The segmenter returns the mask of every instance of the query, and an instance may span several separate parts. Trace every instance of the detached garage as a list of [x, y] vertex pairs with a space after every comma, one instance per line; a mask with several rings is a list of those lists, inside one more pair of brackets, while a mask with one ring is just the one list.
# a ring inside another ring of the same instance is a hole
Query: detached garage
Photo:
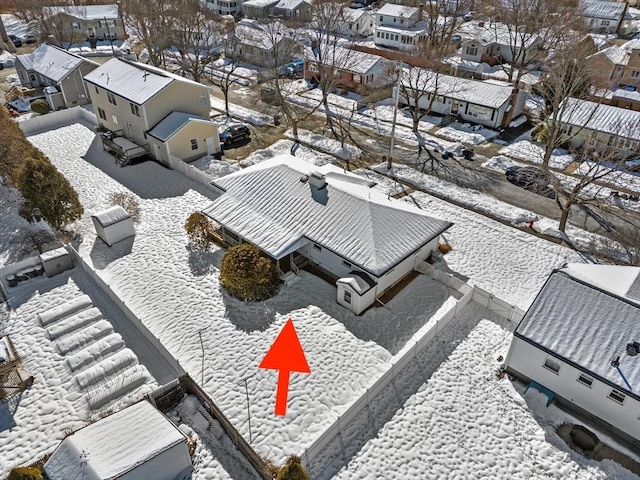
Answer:
[[182, 474], [188, 473], [192, 468], [187, 437], [169, 420], [147, 401], [142, 401], [83, 428], [65, 438], [54, 451], [43, 468], [48, 480], [141, 480], [145, 479], [162, 480], [173, 480]]
[[123, 207], [117, 205], [93, 215], [92, 218], [97, 234], [109, 247], [116, 243], [130, 237], [135, 236], [135, 231], [132, 218]]

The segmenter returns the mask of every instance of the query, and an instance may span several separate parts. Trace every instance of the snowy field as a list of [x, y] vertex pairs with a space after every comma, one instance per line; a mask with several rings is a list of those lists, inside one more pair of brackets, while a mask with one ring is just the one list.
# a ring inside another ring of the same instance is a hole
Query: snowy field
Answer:
[[469, 145], [479, 145], [500, 135], [497, 131], [485, 128], [479, 125], [473, 125], [465, 123], [454, 122], [447, 126], [440, 129], [436, 132], [436, 136], [452, 141], [460, 142]]
[[[239, 161], [240, 166], [247, 167], [269, 159], [281, 154], [290, 154], [295, 144], [292, 140], [280, 139], [266, 149], [257, 150], [248, 155], [245, 159]], [[328, 154], [320, 152], [304, 144], [299, 144], [293, 155], [316, 165], [321, 166], [330, 163], [337, 163], [337, 158]]]
[[[503, 148], [498, 152], [502, 155], [527, 162], [531, 164], [541, 164], [544, 156], [544, 148], [541, 144], [527, 140], [521, 140]], [[565, 170], [574, 160], [574, 157], [565, 150], [561, 149], [556, 149], [553, 154], [549, 163], [549, 167], [561, 171]]]

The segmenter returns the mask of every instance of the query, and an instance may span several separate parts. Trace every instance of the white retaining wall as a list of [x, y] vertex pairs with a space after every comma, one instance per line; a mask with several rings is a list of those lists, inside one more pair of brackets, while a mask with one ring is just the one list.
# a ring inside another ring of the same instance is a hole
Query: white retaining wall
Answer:
[[72, 108], [51, 112], [45, 115], [41, 115], [35, 116], [29, 119], [17, 122], [20, 127], [26, 136], [32, 135], [41, 132], [78, 122], [87, 122], [91, 124], [97, 125], [97, 121], [95, 115], [86, 109], [78, 106]]
[[318, 439], [305, 450], [301, 457], [304, 464], [308, 466], [337, 436], [342, 434], [346, 428], [374, 398], [384, 390], [400, 372], [408, 366], [439, 332], [446, 328], [453, 318], [471, 301], [475, 301], [501, 316], [511, 321], [519, 322], [524, 315], [524, 311], [498, 298], [476, 286], [471, 286], [451, 274], [444, 273], [425, 262], [421, 262], [419, 271], [464, 294], [453, 307], [437, 320], [435, 325], [414, 342], [412, 346], [405, 347], [405, 353], [393, 359], [390, 368], [354, 402], [323, 433]]

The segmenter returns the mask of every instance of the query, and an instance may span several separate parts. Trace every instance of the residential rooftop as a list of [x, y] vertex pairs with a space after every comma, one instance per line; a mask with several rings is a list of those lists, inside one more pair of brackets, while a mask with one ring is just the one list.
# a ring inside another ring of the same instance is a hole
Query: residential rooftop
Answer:
[[17, 58], [25, 69], [34, 71], [47, 78], [55, 82], [59, 82], [67, 76], [77, 67], [83, 63], [86, 63], [98, 66], [99, 64], [56, 46], [45, 43], [41, 45], [32, 52], [28, 54], [19, 55]]
[[59, 13], [65, 13], [74, 17], [83, 19], [84, 20], [93, 20], [116, 19], [120, 17], [117, 4], [111, 5], [97, 5], [75, 6], [58, 6], [44, 7], [43, 11], [46, 17], [50, 17]]
[[612, 1], [596, 0], [580, 0], [579, 5], [579, 10], [583, 16], [588, 17], [615, 20], [620, 20], [624, 14], [627, 7], [626, 3]]

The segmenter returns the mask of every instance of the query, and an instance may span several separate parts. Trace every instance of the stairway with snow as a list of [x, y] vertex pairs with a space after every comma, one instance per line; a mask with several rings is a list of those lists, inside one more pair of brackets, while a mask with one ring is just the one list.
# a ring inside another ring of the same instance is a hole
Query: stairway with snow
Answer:
[[152, 379], [146, 367], [138, 363], [138, 359], [134, 352], [125, 346], [123, 338], [115, 332], [110, 322], [102, 316], [100, 309], [94, 306], [88, 295], [79, 295], [70, 301], [39, 313], [38, 317], [49, 338], [59, 353], [66, 358], [65, 362], [80, 390], [85, 393], [91, 410], [99, 409], [108, 403], [130, 392]]

